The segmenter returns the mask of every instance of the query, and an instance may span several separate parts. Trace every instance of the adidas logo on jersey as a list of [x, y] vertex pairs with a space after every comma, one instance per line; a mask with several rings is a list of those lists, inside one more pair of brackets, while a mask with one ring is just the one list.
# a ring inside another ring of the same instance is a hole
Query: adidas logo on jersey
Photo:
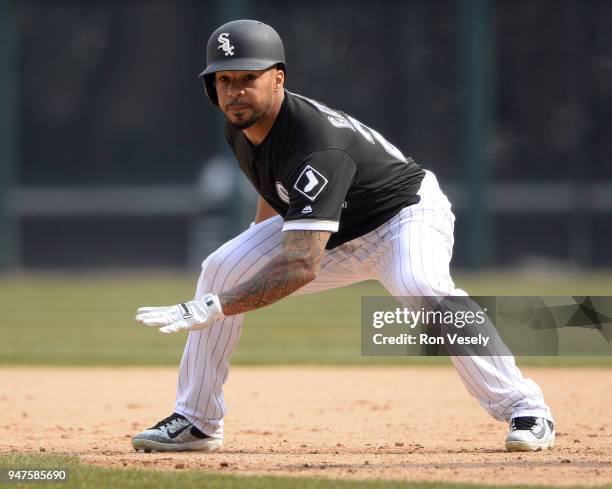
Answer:
[[303, 214], [307, 214], [313, 212], [312, 206], [308, 205], [304, 207], [301, 212]]

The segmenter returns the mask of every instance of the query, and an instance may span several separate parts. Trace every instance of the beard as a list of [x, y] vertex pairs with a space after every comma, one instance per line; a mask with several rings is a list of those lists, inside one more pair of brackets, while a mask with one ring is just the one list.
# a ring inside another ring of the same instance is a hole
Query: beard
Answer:
[[226, 116], [227, 120], [233, 128], [239, 130], [243, 130], [247, 129], [252, 126], [256, 123], [263, 117], [263, 113], [253, 112], [250, 118], [242, 120], [238, 122], [233, 121]]
[[233, 128], [239, 130], [244, 130], [249, 128], [255, 124], [261, 119], [262, 119], [269, 109], [272, 104], [270, 103], [269, 105], [259, 110], [257, 110], [251, 106], [252, 112], [251, 116], [247, 119], [242, 119], [237, 122], [229, 118], [226, 113], [226, 119]]

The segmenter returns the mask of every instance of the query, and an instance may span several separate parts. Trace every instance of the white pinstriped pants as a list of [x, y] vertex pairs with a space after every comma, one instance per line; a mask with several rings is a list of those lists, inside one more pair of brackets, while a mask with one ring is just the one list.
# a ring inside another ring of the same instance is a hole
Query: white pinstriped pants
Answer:
[[[454, 218], [449, 201], [440, 189], [434, 174], [428, 171], [420, 188], [421, 203], [406, 208], [375, 230], [325, 253], [317, 278], [295, 293], [312, 293], [371, 279], [379, 280], [393, 296], [467, 295], [463, 290], [455, 288], [449, 272], [453, 243]], [[227, 411], [224, 403], [222, 387], [228, 377], [229, 359], [240, 337], [243, 323], [243, 314], [220, 319], [207, 329], [190, 333], [184, 350], [179, 373], [175, 411], [183, 415], [204, 432], [212, 436], [223, 438], [223, 418]], [[504, 422], [518, 416], [535, 416], [553, 420], [539, 386], [529, 379], [524, 378], [511, 356], [450, 356], [466, 388], [494, 418]], [[278, 215], [253, 226], [212, 253], [203, 263], [195, 297], [211, 292], [218, 294], [251, 277], [281, 249], [283, 219]]]

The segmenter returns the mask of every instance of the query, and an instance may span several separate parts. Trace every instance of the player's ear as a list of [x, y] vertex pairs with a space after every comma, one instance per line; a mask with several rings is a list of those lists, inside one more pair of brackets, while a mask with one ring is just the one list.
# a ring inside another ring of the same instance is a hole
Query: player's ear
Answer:
[[277, 89], [281, 89], [284, 87], [285, 75], [284, 70], [276, 68], [275, 73], [275, 88]]

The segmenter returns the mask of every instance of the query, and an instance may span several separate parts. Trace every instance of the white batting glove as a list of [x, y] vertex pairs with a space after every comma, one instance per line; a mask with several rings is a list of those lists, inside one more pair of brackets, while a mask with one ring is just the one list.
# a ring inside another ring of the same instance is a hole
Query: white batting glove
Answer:
[[204, 329], [210, 326], [214, 321], [225, 317], [222, 311], [220, 302], [218, 296], [214, 294], [206, 294], [200, 299], [194, 300], [176, 305], [160, 307], [142, 307], [138, 309], [135, 319], [146, 326], [159, 327], [159, 331], [163, 333], [173, 333], [181, 331], [191, 331]]

